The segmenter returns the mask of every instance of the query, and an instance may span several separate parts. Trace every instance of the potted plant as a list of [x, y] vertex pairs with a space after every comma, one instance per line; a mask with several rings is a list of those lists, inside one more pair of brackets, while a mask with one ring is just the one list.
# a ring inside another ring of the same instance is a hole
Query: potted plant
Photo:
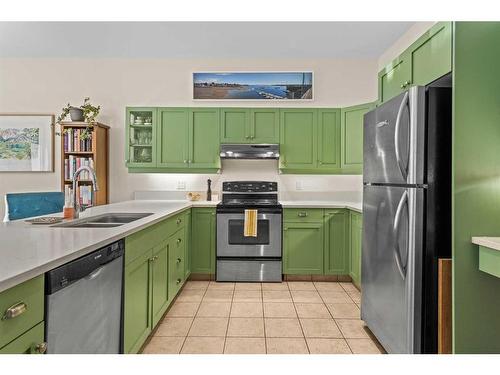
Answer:
[[82, 133], [80, 137], [83, 139], [90, 137], [91, 131], [92, 133], [93, 126], [100, 111], [100, 106], [95, 106], [90, 103], [90, 98], [85, 96], [83, 105], [77, 107], [73, 106], [69, 103], [62, 109], [62, 113], [57, 117], [57, 123], [60, 124], [69, 114], [71, 121], [78, 122], [86, 122], [88, 125]]

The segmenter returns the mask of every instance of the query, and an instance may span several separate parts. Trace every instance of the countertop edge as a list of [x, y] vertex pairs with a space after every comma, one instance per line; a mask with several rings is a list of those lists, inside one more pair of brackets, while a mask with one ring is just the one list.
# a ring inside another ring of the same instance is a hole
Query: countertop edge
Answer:
[[500, 251], [500, 237], [472, 237], [471, 240], [472, 243], [481, 246], [489, 248], [495, 250]]

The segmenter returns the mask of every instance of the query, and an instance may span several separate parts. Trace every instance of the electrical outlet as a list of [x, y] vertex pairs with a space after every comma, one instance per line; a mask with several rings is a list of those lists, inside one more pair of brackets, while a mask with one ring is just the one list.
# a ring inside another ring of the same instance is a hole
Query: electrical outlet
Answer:
[[303, 186], [302, 181], [296, 181], [296, 190], [303, 190]]
[[186, 182], [184, 181], [178, 181], [177, 184], [177, 190], [185, 190], [186, 188]]

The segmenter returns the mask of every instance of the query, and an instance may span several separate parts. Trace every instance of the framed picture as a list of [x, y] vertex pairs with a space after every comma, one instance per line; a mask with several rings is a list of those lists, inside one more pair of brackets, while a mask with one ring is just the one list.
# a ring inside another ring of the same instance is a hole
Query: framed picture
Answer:
[[0, 114], [0, 172], [54, 172], [54, 132], [55, 116], [51, 114]]
[[307, 72], [197, 72], [193, 73], [193, 100], [273, 100], [296, 101], [313, 100], [313, 72]]

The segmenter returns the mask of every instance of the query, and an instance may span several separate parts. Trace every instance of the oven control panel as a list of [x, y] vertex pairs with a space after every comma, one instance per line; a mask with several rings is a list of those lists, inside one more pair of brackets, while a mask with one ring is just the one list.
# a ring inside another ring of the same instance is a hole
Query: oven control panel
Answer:
[[277, 192], [278, 188], [277, 186], [277, 182], [272, 182], [240, 181], [235, 181], [233, 182], [223, 182], [222, 188], [223, 192], [240, 192], [244, 193], [246, 192], [250, 193], [263, 192]]

